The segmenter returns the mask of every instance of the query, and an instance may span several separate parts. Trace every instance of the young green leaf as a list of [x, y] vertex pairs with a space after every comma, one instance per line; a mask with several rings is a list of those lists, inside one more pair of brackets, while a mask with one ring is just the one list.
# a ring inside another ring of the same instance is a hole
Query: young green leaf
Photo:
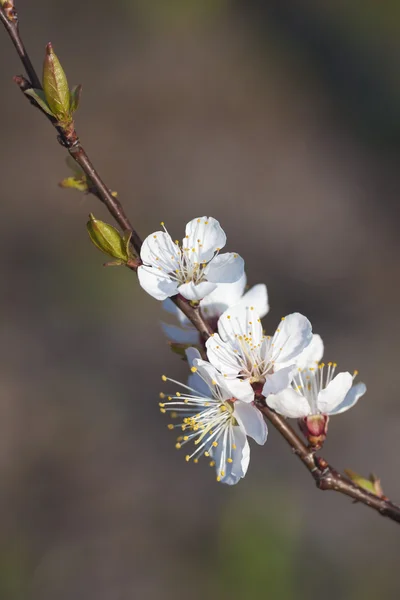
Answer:
[[46, 53], [43, 68], [43, 86], [45, 97], [50, 108], [58, 120], [63, 121], [71, 120], [71, 102], [70, 93], [66, 76], [59, 60], [53, 50], [51, 43], [46, 46]]
[[116, 259], [126, 263], [130, 257], [127, 251], [126, 242], [117, 229], [108, 224], [98, 220], [90, 213], [87, 228], [91, 241], [98, 249]]
[[53, 117], [55, 116], [51, 110], [46, 100], [46, 97], [43, 90], [39, 89], [29, 88], [24, 93], [35, 100], [35, 101], [42, 110], [48, 114]]
[[80, 84], [78, 85], [73, 87], [70, 91], [70, 109], [71, 113], [75, 112], [78, 108], [80, 101], [81, 94], [82, 90], [82, 85]]

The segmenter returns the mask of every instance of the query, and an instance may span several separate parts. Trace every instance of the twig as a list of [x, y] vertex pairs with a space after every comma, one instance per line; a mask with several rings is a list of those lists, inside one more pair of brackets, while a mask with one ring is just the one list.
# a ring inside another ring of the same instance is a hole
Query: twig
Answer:
[[[266, 418], [279, 432], [310, 473], [315, 481], [318, 488], [322, 490], [332, 490], [351, 497], [355, 501], [364, 504], [375, 510], [381, 515], [400, 523], [400, 508], [389, 500], [370, 493], [341, 475], [322, 458], [317, 456], [307, 447], [299, 436], [285, 419], [263, 404], [257, 401], [256, 405]], [[67, 131], [51, 116], [43, 113], [57, 130], [60, 143], [65, 146], [70, 154], [93, 184], [91, 190], [105, 205], [123, 231], [132, 231], [131, 241], [136, 253], [140, 258], [141, 238], [132, 226], [121, 204], [112, 194], [92, 164], [81, 143], [74, 127]], [[14, 45], [28, 76], [29, 81], [22, 77], [15, 77], [16, 81], [22, 91], [30, 87], [42, 89], [41, 83], [34, 68], [20, 36], [18, 24], [18, 16], [12, 2], [5, 2], [0, 9], [0, 18]], [[214, 333], [211, 327], [204, 321], [198, 308], [194, 307], [186, 300], [181, 295], [171, 298], [199, 332], [204, 340]], [[135, 270], [137, 263], [131, 267]]]
[[382, 498], [367, 491], [341, 475], [322, 458], [317, 456], [306, 446], [302, 440], [284, 418], [269, 408], [258, 403], [257, 405], [259, 409], [264, 415], [276, 428], [292, 448], [293, 453], [296, 454], [315, 480], [317, 487], [321, 490], [325, 491], [329, 490], [338, 492], [351, 497], [354, 501], [362, 503], [372, 508], [380, 513], [380, 514], [400, 523], [400, 507], [396, 505], [386, 498]]

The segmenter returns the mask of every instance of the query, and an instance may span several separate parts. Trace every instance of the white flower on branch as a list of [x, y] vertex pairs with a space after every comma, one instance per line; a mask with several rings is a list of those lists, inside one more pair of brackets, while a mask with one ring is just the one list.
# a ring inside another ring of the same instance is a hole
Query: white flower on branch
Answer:
[[366, 393], [366, 387], [364, 383], [353, 384], [353, 380], [359, 372], [355, 371], [352, 376], [349, 372], [342, 372], [335, 375], [337, 364], [330, 362], [326, 364], [322, 363], [315, 366], [309, 366], [303, 369], [299, 368], [289, 387], [277, 394], [268, 396], [266, 400], [268, 406], [283, 416], [290, 418], [298, 418], [301, 429], [313, 446], [320, 447], [325, 439], [328, 426], [329, 417], [346, 411], [355, 405], [360, 397]]
[[164, 300], [179, 293], [188, 300], [199, 301], [216, 289], [218, 283], [234, 283], [242, 277], [244, 270], [244, 261], [237, 253], [228, 253], [220, 254], [220, 250], [226, 245], [226, 236], [218, 221], [211, 217], [202, 217], [191, 220], [186, 226], [185, 236], [181, 245], [178, 240], [174, 242], [162, 223], [165, 231], [158, 231], [150, 235], [144, 240], [141, 250], [141, 259], [143, 263], [138, 269], [138, 276], [141, 286], [151, 295], [158, 300]]
[[186, 460], [196, 462], [202, 456], [210, 458], [210, 466], [216, 467], [217, 481], [231, 485], [235, 484], [246, 475], [250, 458], [250, 451], [247, 436], [251, 437], [259, 444], [265, 444], [267, 437], [267, 426], [260, 411], [251, 403], [242, 402], [233, 396], [224, 379], [210, 363], [199, 358], [199, 353], [192, 348], [187, 351], [188, 358], [192, 365], [192, 373], [187, 386], [163, 376], [163, 380], [180, 385], [185, 391], [167, 397], [161, 394], [163, 400], [160, 404], [161, 412], [170, 413], [171, 417], [180, 418], [177, 424], [169, 423], [169, 429], [178, 429], [179, 433], [176, 445], [178, 449], [190, 442], [194, 442], [194, 450], [186, 456]]
[[218, 333], [210, 337], [206, 343], [206, 347], [208, 359], [223, 376], [228, 388], [234, 396], [244, 401], [252, 401], [255, 393], [267, 396], [273, 393], [277, 393], [288, 387], [292, 379], [297, 366], [296, 361], [312, 339], [312, 330], [311, 325], [307, 318], [297, 312], [284, 317], [273, 336], [266, 336], [263, 331], [260, 317], [254, 306], [248, 306], [244, 308], [240, 306], [229, 309], [220, 317], [218, 324]]
[[[199, 307], [202, 317], [210, 326], [212, 330], [216, 331], [219, 317], [230, 307], [236, 306], [244, 308], [249, 305], [253, 305], [258, 312], [261, 318], [267, 314], [269, 309], [267, 289], [265, 284], [257, 284], [245, 292], [246, 282], [247, 278], [244, 272], [242, 276], [237, 282], [229, 284], [219, 284], [216, 289], [207, 296], [200, 302]], [[202, 338], [198, 331], [191, 323], [183, 313], [170, 299], [166, 299], [163, 303], [163, 308], [178, 319], [179, 326], [168, 324], [163, 322], [162, 325], [164, 332], [171, 341], [180, 344], [202, 345]]]

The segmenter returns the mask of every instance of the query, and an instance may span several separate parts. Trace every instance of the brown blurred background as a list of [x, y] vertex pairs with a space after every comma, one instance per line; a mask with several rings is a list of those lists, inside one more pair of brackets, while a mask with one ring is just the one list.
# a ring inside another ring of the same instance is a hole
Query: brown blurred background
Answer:
[[[249, 283], [267, 282], [272, 307], [265, 326], [272, 331], [281, 316], [297, 309], [307, 315], [326, 343], [326, 359], [336, 360], [344, 371], [357, 368], [369, 391], [354, 410], [332, 420], [324, 454], [338, 468], [380, 475], [385, 493], [400, 501], [399, 286], [400, 10], [399, 2], [244, 0], [87, 0], [83, 2], [19, 0], [22, 34], [40, 71], [45, 44], [51, 40], [72, 84], [82, 82], [84, 90], [76, 124], [87, 151], [111, 188], [117, 190], [135, 226], [144, 237], [165, 221], [173, 237], [181, 237], [187, 220], [208, 213], [220, 220], [228, 235], [228, 247], [246, 258]], [[286, 600], [399, 598], [399, 527], [339, 495], [319, 492], [274, 430], [265, 448], [252, 445], [252, 458], [247, 478], [231, 489], [217, 484], [207, 464], [187, 465], [157, 408], [161, 372], [183, 380], [186, 367], [169, 352], [159, 326], [161, 305], [145, 295], [128, 269], [102, 269], [103, 256], [90, 245], [84, 226], [89, 212], [108, 218], [96, 199], [56, 187], [66, 174], [65, 153], [45, 119], [21, 97], [11, 78], [22, 71], [5, 32], [1, 31], [1, 243], [0, 548], [0, 599], [80, 600], [173, 599]]]

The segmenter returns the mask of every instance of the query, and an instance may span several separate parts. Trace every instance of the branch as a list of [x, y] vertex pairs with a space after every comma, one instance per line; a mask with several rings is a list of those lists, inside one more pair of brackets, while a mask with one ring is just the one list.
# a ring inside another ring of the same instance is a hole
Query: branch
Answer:
[[328, 490], [335, 491], [350, 497], [356, 502], [360, 502], [370, 507], [392, 520], [400, 523], [400, 508], [385, 497], [380, 497], [369, 492], [354, 483], [349, 479], [344, 477], [333, 468], [322, 458], [317, 456], [306, 446], [302, 440], [284, 418], [276, 413], [271, 408], [258, 404], [258, 408], [280, 433], [288, 443], [292, 449], [293, 453], [297, 455], [314, 479], [318, 488], [324, 491]]
[[[381, 515], [400, 523], [400, 508], [385, 497], [380, 497], [369, 492], [341, 475], [322, 458], [317, 456], [306, 445], [285, 419], [263, 404], [257, 401], [256, 405], [266, 418], [279, 432], [310, 473], [315, 481], [318, 488], [322, 490], [332, 490], [351, 497], [355, 502], [359, 502], [374, 509]], [[131, 242], [136, 253], [139, 258], [142, 240], [131, 224], [123, 209], [122, 205], [112, 194], [91, 162], [78, 137], [74, 125], [66, 129], [53, 117], [42, 111], [58, 132], [58, 139], [61, 144], [66, 147], [69, 153], [92, 183], [91, 192], [102, 201], [115, 220], [123, 230], [132, 232]], [[14, 45], [27, 74], [28, 80], [23, 77], [16, 77], [15, 81], [23, 92], [30, 87], [38, 89], [43, 89], [40, 80], [34, 68], [20, 36], [18, 24], [18, 16], [14, 6], [13, 0], [6, 1], [0, 0], [0, 18]], [[171, 298], [199, 332], [205, 341], [214, 333], [208, 323], [204, 321], [198, 307], [194, 307], [181, 295]], [[131, 265], [132, 270], [136, 270], [139, 263]], [[32, 104], [39, 108], [35, 101], [31, 99]]]

